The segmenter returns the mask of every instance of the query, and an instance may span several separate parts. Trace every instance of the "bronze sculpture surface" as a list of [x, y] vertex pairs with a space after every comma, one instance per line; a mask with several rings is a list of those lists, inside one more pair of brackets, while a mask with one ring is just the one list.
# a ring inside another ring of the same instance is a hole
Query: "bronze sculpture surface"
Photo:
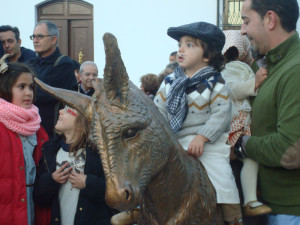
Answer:
[[86, 116], [92, 125], [90, 138], [97, 147], [101, 156], [107, 184], [106, 193], [106, 201], [110, 206], [119, 210], [130, 210], [140, 205], [140, 215], [138, 224], [161, 225], [170, 224], [193, 225], [223, 224], [221, 215], [217, 207], [215, 192], [203, 166], [197, 159], [188, 155], [182, 148], [178, 142], [176, 136], [171, 129], [149, 97], [144, 94], [133, 84], [129, 81], [126, 69], [123, 63], [116, 39], [112, 34], [106, 33], [103, 38], [105, 47], [106, 59], [106, 64], [104, 72], [104, 79], [98, 79], [94, 85], [95, 93], [93, 97], [89, 97], [76, 92], [50, 87], [36, 79], [37, 83], [46, 91], [70, 106], [78, 110]]

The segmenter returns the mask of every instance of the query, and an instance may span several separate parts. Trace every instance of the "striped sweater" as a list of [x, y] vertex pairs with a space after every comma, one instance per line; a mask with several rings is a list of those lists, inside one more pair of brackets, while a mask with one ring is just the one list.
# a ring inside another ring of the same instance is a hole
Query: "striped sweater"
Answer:
[[[177, 134], [179, 138], [179, 140], [187, 136], [195, 136], [199, 134], [207, 138], [212, 142], [214, 142], [219, 138], [222, 133], [229, 131], [231, 118], [231, 103], [229, 98], [229, 94], [225, 85], [225, 82], [221, 76], [217, 73], [215, 73], [204, 82], [197, 85], [186, 90], [188, 105], [188, 112], [186, 118]], [[169, 121], [166, 105], [166, 97], [171, 85], [175, 78], [174, 72], [165, 78], [165, 79], [158, 91], [154, 101], [162, 115]], [[185, 149], [187, 148], [183, 143], [181, 143]]]

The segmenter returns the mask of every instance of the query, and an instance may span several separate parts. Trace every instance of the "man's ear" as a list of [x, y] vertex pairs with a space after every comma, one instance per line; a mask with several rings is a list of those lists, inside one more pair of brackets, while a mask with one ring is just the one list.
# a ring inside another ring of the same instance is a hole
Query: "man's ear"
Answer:
[[17, 42], [19, 45], [20, 46], [21, 46], [22, 40], [20, 38]]
[[274, 30], [277, 24], [278, 22], [279, 24], [279, 18], [275, 12], [271, 10], [267, 11], [267, 12], [264, 18], [265, 22], [266, 25], [269, 30]]
[[52, 43], [56, 45], [57, 45], [58, 40], [56, 36], [53, 36], [52, 39]]

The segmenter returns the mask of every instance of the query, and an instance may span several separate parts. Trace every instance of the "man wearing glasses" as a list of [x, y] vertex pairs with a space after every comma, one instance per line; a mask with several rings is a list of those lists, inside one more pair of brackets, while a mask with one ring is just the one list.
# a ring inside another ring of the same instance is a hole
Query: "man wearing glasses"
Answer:
[[[53, 23], [49, 21], [39, 21], [36, 25], [30, 38], [33, 42], [35, 51], [38, 55], [38, 57], [30, 62], [30, 65], [36, 73], [38, 78], [45, 83], [54, 87], [72, 90], [76, 90], [77, 86], [76, 77], [75, 79], [73, 61], [67, 56], [62, 55], [57, 45], [59, 34], [57, 26]], [[42, 120], [42, 125], [45, 129], [50, 137], [54, 137], [54, 126], [57, 120], [58, 112], [61, 107], [59, 101], [44, 92], [38, 87], [37, 90], [35, 105], [39, 108], [39, 112]]]

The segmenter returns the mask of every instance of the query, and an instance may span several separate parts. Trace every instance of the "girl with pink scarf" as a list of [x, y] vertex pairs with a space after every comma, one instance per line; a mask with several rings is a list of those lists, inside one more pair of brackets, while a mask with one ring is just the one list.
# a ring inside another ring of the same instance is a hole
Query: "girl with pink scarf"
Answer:
[[44, 130], [40, 125], [41, 119], [39, 115], [38, 108], [32, 104], [34, 100], [35, 91], [34, 74], [26, 65], [19, 63], [11, 63], [5, 64], [4, 59], [5, 55], [0, 61], [0, 156], [0, 218], [1, 224], [28, 225], [35, 225], [35, 216], [37, 217], [36, 222], [42, 218], [47, 220], [47, 214], [42, 215], [35, 212], [32, 195], [33, 191], [33, 186], [36, 174], [36, 166], [41, 156], [41, 146], [49, 138]]

